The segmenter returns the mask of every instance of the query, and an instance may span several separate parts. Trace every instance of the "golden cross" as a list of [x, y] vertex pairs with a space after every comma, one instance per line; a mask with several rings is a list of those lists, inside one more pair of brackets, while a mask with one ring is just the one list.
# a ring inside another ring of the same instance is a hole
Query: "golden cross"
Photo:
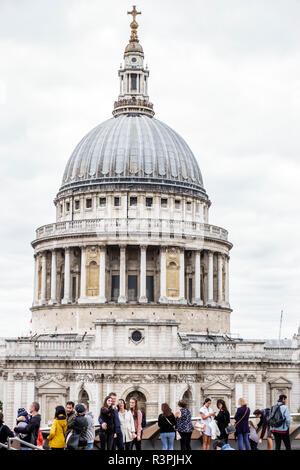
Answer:
[[136, 5], [133, 5], [133, 8], [131, 12], [128, 11], [127, 14], [131, 14], [133, 18], [133, 21], [136, 21], [136, 16], [142, 13], [140, 11], [139, 13], [136, 9]]

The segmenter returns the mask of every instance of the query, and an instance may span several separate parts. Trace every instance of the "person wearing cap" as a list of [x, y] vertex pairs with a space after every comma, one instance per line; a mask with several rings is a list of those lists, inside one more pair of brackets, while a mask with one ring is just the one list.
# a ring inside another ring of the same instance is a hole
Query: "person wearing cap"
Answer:
[[86, 409], [84, 405], [82, 404], [77, 404], [75, 407], [76, 416], [74, 420], [69, 424], [68, 428], [73, 431], [74, 434], [79, 434], [80, 438], [79, 437], [79, 442], [77, 450], [86, 450], [87, 444], [87, 435], [86, 437], [88, 426], [88, 422], [86, 417], [85, 416]]

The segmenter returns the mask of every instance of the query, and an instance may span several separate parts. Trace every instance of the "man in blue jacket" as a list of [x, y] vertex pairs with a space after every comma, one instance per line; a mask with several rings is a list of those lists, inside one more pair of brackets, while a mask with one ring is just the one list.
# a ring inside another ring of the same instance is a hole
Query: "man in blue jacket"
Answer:
[[291, 448], [289, 433], [290, 421], [291, 421], [290, 417], [290, 413], [288, 408], [286, 404], [287, 402], [287, 396], [283, 394], [280, 395], [278, 400], [277, 407], [279, 407], [283, 421], [281, 425], [279, 426], [272, 425], [272, 418], [276, 411], [276, 405], [272, 407], [270, 417], [271, 422], [270, 429], [274, 436], [275, 440], [276, 450], [280, 450], [282, 441], [284, 442], [286, 450], [290, 450]]
[[[116, 450], [116, 448], [119, 450], [124, 450], [123, 436], [120, 423], [117, 406], [117, 397], [115, 393], [111, 392], [108, 396], [112, 398], [112, 405], [114, 409], [115, 415], [116, 434], [117, 436], [114, 440], [113, 446], [112, 450]], [[98, 421], [102, 429], [106, 429], [106, 423], [104, 423], [100, 417], [99, 417]]]

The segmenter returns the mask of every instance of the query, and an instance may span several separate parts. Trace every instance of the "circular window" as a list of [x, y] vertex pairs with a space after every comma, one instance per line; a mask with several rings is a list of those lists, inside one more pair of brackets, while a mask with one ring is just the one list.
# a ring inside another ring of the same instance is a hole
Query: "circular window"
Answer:
[[137, 60], [134, 56], [132, 59], [132, 62], [136, 62]]
[[134, 342], [139, 342], [142, 338], [142, 333], [140, 331], [136, 330], [133, 333], [132, 331], [131, 337]]

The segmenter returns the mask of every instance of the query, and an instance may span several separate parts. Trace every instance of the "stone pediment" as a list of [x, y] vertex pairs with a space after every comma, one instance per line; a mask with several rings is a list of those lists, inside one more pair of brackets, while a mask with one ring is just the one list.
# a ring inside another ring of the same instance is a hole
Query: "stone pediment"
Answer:
[[212, 381], [207, 383], [206, 383], [202, 386], [202, 390], [207, 391], [215, 391], [217, 392], [222, 390], [222, 391], [226, 390], [228, 391], [232, 391], [234, 387], [229, 384], [226, 382], [220, 379], [216, 379]]
[[280, 386], [284, 386], [288, 388], [291, 388], [292, 386], [292, 382], [285, 378], [281, 376], [270, 380], [269, 381], [269, 385], [270, 383], [271, 387]]
[[53, 392], [58, 391], [56, 392], [64, 391], [65, 393], [66, 389], [65, 385], [62, 384], [57, 381], [56, 379], [52, 378], [41, 384], [38, 387], [39, 392], [43, 391], [44, 392], [49, 391]]

